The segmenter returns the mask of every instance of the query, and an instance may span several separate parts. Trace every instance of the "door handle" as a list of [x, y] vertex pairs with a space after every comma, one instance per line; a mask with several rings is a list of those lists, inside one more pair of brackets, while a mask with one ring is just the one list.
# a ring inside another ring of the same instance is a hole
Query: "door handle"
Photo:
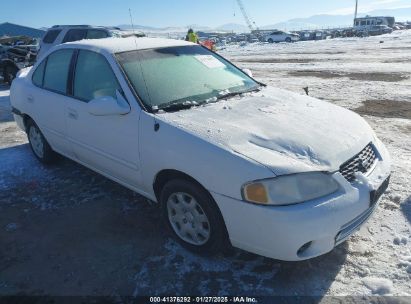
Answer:
[[32, 95], [28, 95], [27, 97], [27, 101], [30, 103], [33, 103], [34, 101], [34, 97]]
[[76, 110], [72, 109], [68, 109], [68, 117], [72, 119], [76, 119], [75, 120], [78, 118], [78, 114]]

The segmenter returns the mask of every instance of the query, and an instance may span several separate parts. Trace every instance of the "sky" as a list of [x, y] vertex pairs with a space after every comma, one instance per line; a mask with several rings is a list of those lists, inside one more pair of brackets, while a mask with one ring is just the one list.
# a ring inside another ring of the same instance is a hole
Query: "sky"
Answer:
[[[117, 0], [35, 0], [2, 0], [0, 12], [0, 23], [9, 22], [38, 28], [43, 27], [48, 27], [55, 24], [73, 24], [114, 25], [130, 24], [129, 9], [131, 9], [134, 20], [134, 24], [157, 27], [198, 25], [214, 27], [229, 23], [243, 24], [244, 22], [241, 12], [235, 0]], [[353, 14], [355, 1], [354, 0], [242, 0], [251, 18], [259, 25], [263, 26], [294, 18], [307, 17], [321, 13], [334, 14]], [[411, 7], [411, 0], [359, 0], [359, 11], [365, 13], [375, 9]]]

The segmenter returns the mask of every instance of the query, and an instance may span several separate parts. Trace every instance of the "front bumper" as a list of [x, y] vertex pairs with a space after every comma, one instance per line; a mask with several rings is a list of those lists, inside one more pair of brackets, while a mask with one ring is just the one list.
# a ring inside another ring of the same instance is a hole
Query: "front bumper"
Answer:
[[336, 246], [347, 239], [364, 224], [377, 208], [378, 202], [372, 203], [370, 194], [381, 188], [390, 175], [391, 162], [388, 152], [382, 143], [378, 141], [375, 146], [378, 152], [378, 162], [368, 176], [360, 175], [357, 180], [351, 184], [338, 172], [333, 175], [342, 187], [339, 191], [327, 197], [291, 206], [263, 206], [251, 204], [215, 193], [212, 194], [220, 209], [224, 219], [232, 245], [238, 248], [267, 257], [287, 261], [298, 261], [313, 258], [329, 252]]

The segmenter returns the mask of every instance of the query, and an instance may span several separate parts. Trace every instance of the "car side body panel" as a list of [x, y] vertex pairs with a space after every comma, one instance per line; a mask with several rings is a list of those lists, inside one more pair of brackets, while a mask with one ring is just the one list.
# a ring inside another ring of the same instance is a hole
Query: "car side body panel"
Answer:
[[[213, 144], [175, 126], [168, 124], [159, 117], [146, 112], [142, 112], [140, 123], [140, 150], [142, 169], [142, 174], [144, 177], [144, 187], [143, 191], [150, 192], [154, 195], [153, 184], [158, 173], [166, 169], [171, 169], [179, 171], [190, 176], [208, 190], [238, 199], [242, 199], [241, 194], [241, 186], [245, 183], [262, 177], [267, 178], [274, 177], [274, 174], [266, 167], [254, 161], [234, 152]], [[159, 123], [159, 129], [155, 132], [155, 124]]]

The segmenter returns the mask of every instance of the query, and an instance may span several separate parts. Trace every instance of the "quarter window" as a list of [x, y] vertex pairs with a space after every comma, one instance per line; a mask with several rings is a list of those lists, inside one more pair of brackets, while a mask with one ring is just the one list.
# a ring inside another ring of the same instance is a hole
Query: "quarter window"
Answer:
[[33, 76], [32, 80], [35, 85], [41, 87], [43, 86], [44, 70], [45, 70], [46, 60], [44, 60], [37, 68], [33, 74]]
[[44, 81], [44, 88], [60, 93], [66, 94], [68, 74], [73, 50], [66, 49], [60, 50], [53, 53], [48, 56], [47, 62], [45, 70]]
[[81, 50], [79, 53], [76, 66], [74, 82], [74, 97], [85, 101], [89, 101], [98, 97], [109, 96], [116, 98], [116, 90], [120, 88], [116, 78], [110, 66], [104, 57], [96, 52]]

